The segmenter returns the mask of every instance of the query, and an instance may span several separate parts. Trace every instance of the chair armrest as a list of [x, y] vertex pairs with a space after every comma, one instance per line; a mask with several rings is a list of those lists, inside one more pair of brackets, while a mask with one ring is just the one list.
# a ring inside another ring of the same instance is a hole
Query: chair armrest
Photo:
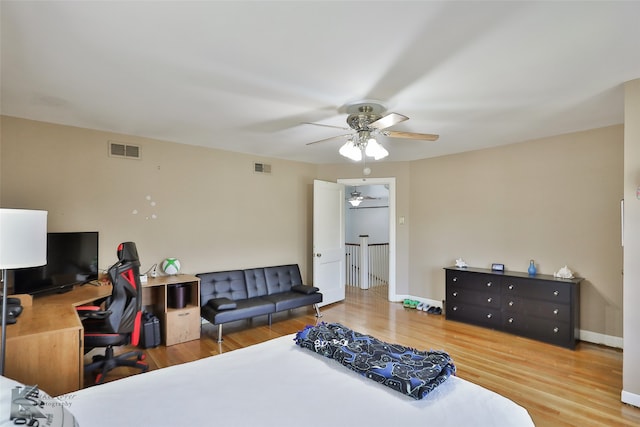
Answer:
[[230, 310], [235, 309], [237, 306], [236, 302], [228, 298], [216, 298], [208, 301], [206, 304], [215, 310], [219, 311]]
[[102, 319], [106, 318], [111, 315], [112, 311], [110, 310], [103, 310], [98, 306], [77, 306], [76, 310], [79, 316], [84, 319]]
[[296, 292], [304, 294], [311, 294], [315, 293], [319, 291], [319, 288], [313, 286], [303, 285], [293, 285], [291, 289]]

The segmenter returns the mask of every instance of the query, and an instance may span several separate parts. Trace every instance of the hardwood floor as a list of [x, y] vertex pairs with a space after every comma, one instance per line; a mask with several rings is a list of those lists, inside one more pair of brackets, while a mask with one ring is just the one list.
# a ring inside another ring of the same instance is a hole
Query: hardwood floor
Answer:
[[[537, 426], [640, 426], [640, 409], [620, 402], [622, 383], [622, 351], [610, 348], [581, 342], [574, 351], [503, 333], [452, 321], [446, 321], [443, 315], [433, 315], [406, 308], [399, 303], [389, 303], [375, 292], [348, 288], [346, 301], [322, 308], [322, 321], [341, 323], [357, 331], [373, 335], [384, 341], [398, 343], [420, 349], [435, 349], [447, 351], [455, 361], [458, 376], [509, 398], [527, 409]], [[203, 325], [201, 339], [169, 347], [162, 346], [146, 350], [150, 369], [162, 368], [230, 351], [296, 332], [308, 324], [316, 323], [314, 311], [310, 308], [274, 315], [272, 326], [268, 326], [266, 316], [247, 322], [237, 322], [224, 326], [224, 341], [220, 344], [216, 342], [217, 329], [210, 325]], [[133, 373], [126, 368], [119, 368], [107, 376], [107, 382]]]

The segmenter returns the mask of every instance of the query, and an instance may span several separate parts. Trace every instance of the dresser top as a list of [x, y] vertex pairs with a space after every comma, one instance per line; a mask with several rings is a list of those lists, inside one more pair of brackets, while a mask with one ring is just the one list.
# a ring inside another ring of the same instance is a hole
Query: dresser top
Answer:
[[538, 274], [531, 276], [527, 272], [507, 271], [502, 272], [489, 269], [472, 267], [466, 267], [462, 268], [453, 266], [451, 267], [445, 267], [445, 270], [456, 271], [490, 274], [498, 276], [513, 277], [529, 279], [553, 281], [571, 283], [577, 284], [585, 279], [579, 277], [575, 277], [571, 279], [558, 278], [552, 275]]

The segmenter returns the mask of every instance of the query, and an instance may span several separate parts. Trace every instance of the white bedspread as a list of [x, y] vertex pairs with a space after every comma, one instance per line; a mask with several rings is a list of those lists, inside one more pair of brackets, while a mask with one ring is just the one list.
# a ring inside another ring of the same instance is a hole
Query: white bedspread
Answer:
[[415, 400], [365, 378], [333, 361], [296, 346], [291, 335], [246, 348], [173, 367], [148, 372], [78, 391], [64, 398], [71, 404], [67, 407], [75, 416], [81, 427], [128, 426], [300, 426], [352, 425], [357, 426], [430, 425], [437, 426], [532, 426], [533, 422], [525, 409], [504, 397], [457, 377], [452, 377], [422, 400]]

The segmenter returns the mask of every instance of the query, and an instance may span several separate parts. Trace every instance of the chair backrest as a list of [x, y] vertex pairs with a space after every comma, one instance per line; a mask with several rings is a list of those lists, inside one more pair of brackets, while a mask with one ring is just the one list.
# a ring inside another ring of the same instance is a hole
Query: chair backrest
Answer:
[[140, 264], [135, 243], [131, 242], [120, 243], [117, 252], [119, 261], [109, 268], [108, 272], [113, 288], [112, 293], [105, 308], [112, 312], [106, 319], [106, 324], [113, 332], [122, 334], [131, 333], [131, 345], [137, 345], [139, 341], [142, 311], [142, 289], [139, 271]]

